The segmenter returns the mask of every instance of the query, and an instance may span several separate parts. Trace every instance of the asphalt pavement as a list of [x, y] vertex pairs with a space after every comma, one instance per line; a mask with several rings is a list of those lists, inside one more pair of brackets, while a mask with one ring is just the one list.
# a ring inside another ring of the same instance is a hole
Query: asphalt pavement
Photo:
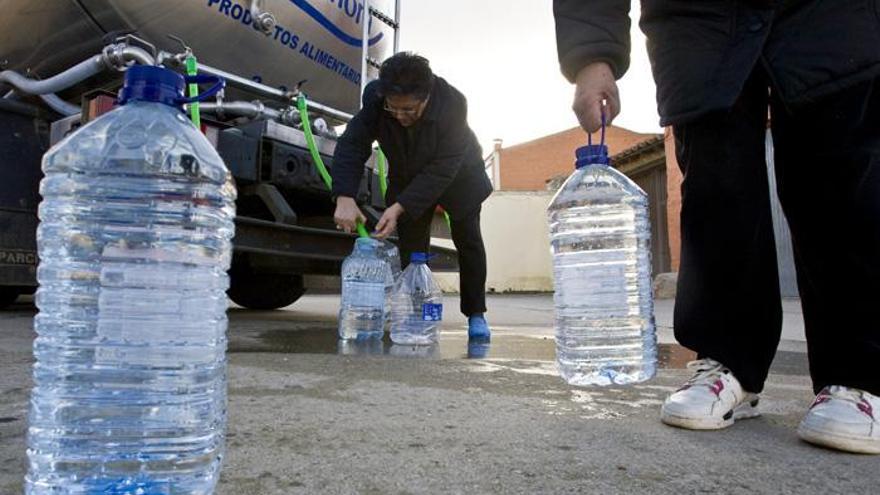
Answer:
[[[289, 309], [267, 312], [230, 309], [229, 425], [226, 456], [218, 492], [223, 495], [348, 493], [385, 494], [462, 493], [523, 494], [546, 493], [747, 494], [880, 493], [880, 457], [852, 455], [817, 448], [799, 441], [794, 430], [812, 399], [803, 339], [803, 326], [797, 301], [786, 301], [784, 338], [760, 404], [763, 417], [740, 422], [720, 432], [692, 432], [664, 426], [658, 420], [661, 401], [690, 375], [683, 367], [694, 354], [674, 344], [671, 329], [672, 301], [658, 301], [656, 313], [661, 344], [661, 370], [655, 379], [632, 387], [572, 388], [560, 380], [555, 371], [551, 295], [491, 295], [488, 315], [495, 331], [489, 347], [468, 346], [464, 319], [454, 312], [458, 299], [446, 297], [446, 320], [439, 347], [427, 349], [379, 342], [369, 345], [342, 345], [334, 338], [338, 295], [307, 296]], [[30, 384], [33, 306], [26, 302], [0, 313], [0, 494], [20, 494], [25, 465], [26, 415]]]

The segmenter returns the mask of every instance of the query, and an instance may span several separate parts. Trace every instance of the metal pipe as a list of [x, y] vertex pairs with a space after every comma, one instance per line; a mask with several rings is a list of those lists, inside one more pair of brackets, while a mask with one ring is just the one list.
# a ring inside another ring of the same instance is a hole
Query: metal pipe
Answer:
[[400, 18], [401, 0], [395, 0], [395, 22], [396, 26], [394, 32], [393, 54], [397, 53], [399, 49], [400, 21], [401, 17]]
[[[67, 70], [47, 79], [41, 80], [31, 79], [11, 70], [0, 72], [0, 83], [6, 83], [11, 85], [16, 89], [25, 93], [39, 95], [53, 94], [70, 87], [109, 68], [118, 69], [123, 69], [133, 62], [148, 65], [155, 65], [155, 60], [150, 53], [141, 48], [120, 44], [106, 46], [100, 55], [92, 56]], [[65, 107], [57, 100], [49, 98], [53, 102], [46, 104], [58, 105], [58, 108], [52, 107], [57, 111]]]
[[271, 87], [225, 71], [220, 69], [214, 68], [200, 63], [198, 67], [199, 71], [206, 74], [220, 77], [226, 80], [227, 84], [250, 90], [263, 96], [267, 96], [285, 101], [289, 101], [290, 97], [289, 93], [280, 89]]
[[373, 17], [370, 11], [370, 0], [363, 0], [364, 15], [362, 19], [362, 37], [361, 50], [362, 54], [360, 94], [359, 102], [363, 105], [363, 99], [362, 97], [368, 82], [368, 76], [369, 40], [369, 27]]
[[275, 17], [272, 13], [264, 11], [262, 7], [262, 0], [251, 0], [250, 3], [249, 8], [253, 21], [253, 27], [259, 31], [267, 35], [271, 34], [275, 27], [276, 23]]
[[153, 56], [145, 50], [141, 48], [133, 46], [124, 46], [121, 50], [122, 59], [126, 65], [130, 61], [134, 61], [142, 65], [155, 65], [156, 62]]
[[201, 112], [220, 115], [226, 114], [257, 119], [262, 118], [266, 118], [276, 120], [281, 120], [282, 112], [274, 109], [265, 107], [262, 103], [258, 102], [233, 101], [229, 102], [204, 102], [200, 103]]
[[[274, 120], [289, 126], [299, 126], [302, 122], [299, 113], [292, 108], [279, 110], [267, 107], [259, 101], [248, 102], [238, 101], [227, 102], [223, 101], [205, 102], [200, 104], [200, 108], [203, 113], [214, 114], [222, 117], [226, 115], [244, 117], [255, 119], [267, 119]], [[314, 121], [315, 134], [320, 136], [334, 139], [338, 137], [323, 119], [319, 118]]]
[[67, 102], [54, 94], [44, 94], [39, 96], [48, 106], [58, 113], [67, 116], [76, 115], [81, 113], [81, 107]]
[[344, 122], [350, 121], [354, 116], [351, 114], [334, 109], [331, 107], [310, 101], [307, 106], [312, 110], [317, 112]]
[[[251, 80], [225, 71], [220, 69], [201, 64], [199, 64], [199, 72], [224, 78], [229, 85], [245, 89], [263, 96], [270, 97], [289, 104], [294, 95], [293, 93], [259, 83]], [[309, 109], [340, 121], [347, 122], [353, 118], [353, 115], [333, 108], [325, 105], [309, 101], [308, 104]], [[160, 58], [174, 57], [174, 56], [163, 52]]]
[[31, 94], [42, 94], [55, 93], [74, 85], [102, 71], [106, 68], [103, 55], [97, 55], [89, 58], [69, 69], [48, 79], [40, 80], [34, 80], [26, 77], [12, 70], [0, 71], [0, 83], [6, 83], [10, 84], [20, 91]]

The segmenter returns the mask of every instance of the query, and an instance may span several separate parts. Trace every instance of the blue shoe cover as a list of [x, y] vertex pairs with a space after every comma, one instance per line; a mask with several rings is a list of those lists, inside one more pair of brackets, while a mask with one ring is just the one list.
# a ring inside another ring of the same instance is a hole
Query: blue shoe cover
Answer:
[[491, 332], [488, 323], [483, 314], [474, 314], [469, 317], [468, 322], [468, 336], [470, 341], [485, 342], [489, 342], [491, 338]]

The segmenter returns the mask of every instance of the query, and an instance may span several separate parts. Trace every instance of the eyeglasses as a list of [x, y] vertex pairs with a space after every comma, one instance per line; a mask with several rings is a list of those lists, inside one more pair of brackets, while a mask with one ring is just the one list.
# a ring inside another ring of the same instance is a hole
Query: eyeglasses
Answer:
[[412, 116], [417, 115], [427, 100], [422, 100], [416, 107], [410, 108], [395, 108], [388, 105], [387, 100], [384, 104], [384, 110], [389, 113], [396, 115]]

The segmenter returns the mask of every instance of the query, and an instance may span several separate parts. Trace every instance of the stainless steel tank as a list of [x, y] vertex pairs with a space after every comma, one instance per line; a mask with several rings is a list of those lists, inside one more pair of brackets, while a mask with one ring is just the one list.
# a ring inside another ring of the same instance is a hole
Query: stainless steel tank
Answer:
[[[361, 72], [361, 44], [363, 23], [371, 18], [364, 11], [363, 0], [264, 0], [262, 9], [275, 15], [277, 23], [268, 35], [254, 29], [248, 0], [0, 0], [0, 62], [10, 69], [32, 72], [42, 77], [50, 76], [96, 53], [115, 33], [134, 32], [159, 48], [178, 53], [181, 47], [167, 36], [173, 35], [183, 39], [193, 50], [200, 62], [277, 87], [293, 88], [299, 81], [306, 80], [305, 91], [313, 100], [349, 113], [358, 110]], [[369, 31], [370, 57], [381, 60], [392, 53], [394, 32], [385, 24], [373, 18]], [[370, 5], [393, 18], [394, 0], [371, 0]]]

